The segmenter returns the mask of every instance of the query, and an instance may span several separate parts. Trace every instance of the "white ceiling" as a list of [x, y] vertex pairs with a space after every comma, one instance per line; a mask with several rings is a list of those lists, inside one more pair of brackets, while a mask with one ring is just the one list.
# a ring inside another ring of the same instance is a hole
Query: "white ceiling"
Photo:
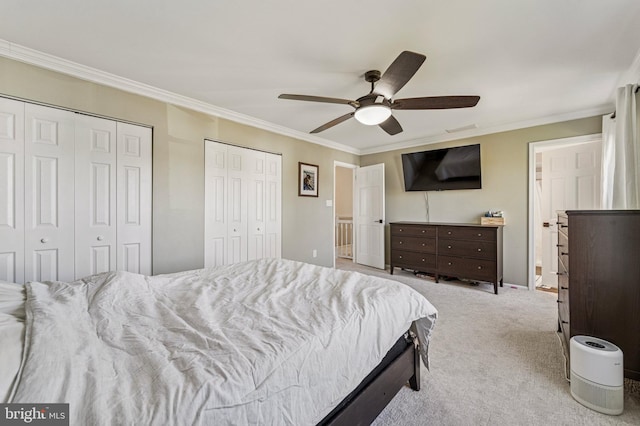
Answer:
[[[366, 1], [236, 0], [59, 0], [1, 0], [0, 37], [9, 46], [22, 46], [241, 114], [247, 120], [306, 138], [310, 130], [352, 110], [351, 106], [278, 100], [280, 92], [354, 99], [370, 92], [362, 74], [373, 68], [383, 72], [403, 49], [426, 54], [428, 58], [411, 81], [397, 93], [397, 98], [449, 95], [481, 95], [479, 105], [471, 109], [393, 112], [405, 131], [392, 137], [377, 127], [365, 126], [352, 119], [308, 139], [365, 153], [598, 114], [613, 110], [613, 90], [637, 64], [640, 45], [640, 0], [370, 0]], [[449, 135], [444, 129], [453, 129], [477, 124], [478, 129]]]

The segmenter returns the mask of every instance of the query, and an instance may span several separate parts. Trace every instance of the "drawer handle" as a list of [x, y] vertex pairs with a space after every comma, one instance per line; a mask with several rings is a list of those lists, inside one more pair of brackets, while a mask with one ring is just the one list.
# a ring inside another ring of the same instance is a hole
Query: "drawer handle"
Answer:
[[477, 251], [480, 252], [483, 250], [480, 248], [478, 248]]
[[564, 320], [560, 321], [564, 324], [568, 324], [569, 322]]
[[564, 246], [561, 244], [558, 244], [555, 246], [559, 248], [562, 247]]
[[425, 259], [423, 257], [422, 262], [425, 262]]
[[483, 235], [480, 233], [478, 233], [477, 236], [480, 237]]
[[449, 245], [446, 247], [449, 249], [453, 248]]
[[564, 303], [560, 300], [557, 300], [557, 303]]
[[426, 244], [424, 243], [422, 243], [423, 248]]
[[452, 264], [452, 262], [448, 262], [448, 266], [451, 266]]
[[565, 256], [569, 254], [568, 252], [560, 252], [562, 253], [560, 254]]
[[447, 234], [450, 235], [453, 233], [450, 231], [448, 231]]
[[562, 289], [560, 290], [568, 290], [568, 287], [562, 287], [563, 286], [559, 287]]
[[401, 255], [398, 257], [401, 259], [404, 257]]
[[402, 243], [403, 245], [403, 241], [399, 241], [400, 246]]
[[423, 233], [425, 233], [425, 230], [420, 231]]
[[561, 276], [566, 275], [566, 273], [564, 272], [556, 272], [556, 275]]
[[477, 269], [480, 270], [482, 269], [482, 266], [478, 266]]
[[399, 232], [402, 232], [404, 230], [401, 228], [400, 227]]

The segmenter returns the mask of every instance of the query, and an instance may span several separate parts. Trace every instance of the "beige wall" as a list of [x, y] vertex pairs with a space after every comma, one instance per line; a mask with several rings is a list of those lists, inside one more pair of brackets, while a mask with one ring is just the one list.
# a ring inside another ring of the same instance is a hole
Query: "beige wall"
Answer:
[[[526, 285], [527, 247], [527, 212], [528, 142], [539, 141], [601, 132], [601, 118], [597, 117], [554, 124], [360, 157], [164, 103], [0, 57], [0, 93], [11, 96], [152, 126], [154, 135], [153, 156], [153, 273], [162, 273], [203, 267], [204, 199], [204, 139], [211, 139], [278, 153], [283, 155], [283, 257], [328, 266], [332, 265], [333, 208], [326, 206], [325, 200], [333, 199], [333, 161], [366, 165], [384, 162], [386, 171], [386, 216], [388, 221], [407, 220], [427, 220], [424, 193], [406, 193], [403, 189], [400, 153], [475, 143], [481, 143], [483, 190], [429, 192], [431, 221], [476, 222], [483, 212], [490, 209], [499, 209], [505, 212], [507, 223], [505, 230], [505, 282]], [[319, 165], [319, 198], [297, 197], [297, 169], [299, 161]], [[314, 249], [319, 253], [316, 259], [311, 256]]]
[[[0, 94], [147, 125], [153, 126], [153, 270], [156, 274], [203, 267], [204, 201], [204, 139], [211, 139], [278, 153], [283, 155], [283, 257], [328, 266], [333, 265], [333, 227], [332, 208], [325, 205], [325, 200], [333, 198], [333, 161], [358, 164], [357, 156], [258, 129], [104, 86], [0, 57]], [[319, 165], [319, 198], [297, 197], [297, 161]], [[312, 258], [313, 249], [318, 250], [318, 258]]]
[[[557, 139], [601, 132], [601, 116], [589, 118], [458, 140], [449, 142], [362, 156], [359, 164], [363, 166], [385, 162], [386, 196], [386, 222], [401, 221], [426, 221], [425, 192], [405, 192], [402, 174], [401, 153], [481, 143], [482, 179], [482, 189], [433, 192], [428, 192], [430, 220], [434, 222], [456, 222], [479, 223], [479, 217], [487, 210], [504, 210], [507, 224], [504, 229], [504, 281], [512, 284], [527, 285], [527, 261], [528, 245], [527, 241], [528, 199], [528, 146], [529, 142]], [[387, 264], [389, 258], [387, 225]]]

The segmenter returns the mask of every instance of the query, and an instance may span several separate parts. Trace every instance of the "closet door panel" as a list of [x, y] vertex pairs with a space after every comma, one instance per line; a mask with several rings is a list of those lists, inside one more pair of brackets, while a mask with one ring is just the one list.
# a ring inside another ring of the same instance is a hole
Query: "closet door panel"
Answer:
[[247, 163], [244, 152], [247, 151], [239, 147], [228, 146], [228, 167], [227, 171], [228, 187], [228, 194], [227, 198], [228, 210], [228, 259], [228, 263], [235, 263], [247, 260], [247, 181], [244, 176], [247, 169]]
[[248, 186], [247, 191], [247, 252], [248, 260], [259, 259], [265, 257], [264, 249], [265, 245], [265, 180], [265, 153], [253, 150], [245, 150], [245, 159], [247, 168], [244, 176]]
[[227, 181], [227, 145], [210, 141], [205, 141], [205, 252], [204, 267], [210, 267], [223, 265], [227, 263], [227, 205], [226, 201]]
[[24, 106], [23, 102], [6, 99], [0, 99], [0, 280], [20, 283], [24, 283]]
[[265, 158], [266, 162], [265, 183], [265, 250], [264, 257], [277, 258], [281, 258], [281, 220], [282, 214], [281, 210], [282, 198], [281, 191], [282, 157], [279, 155], [267, 153]]
[[76, 115], [75, 132], [75, 279], [102, 272], [116, 270], [116, 122], [99, 118], [80, 115]]
[[25, 109], [25, 275], [25, 281], [61, 280], [70, 282], [74, 277], [74, 113], [30, 104], [26, 104]]
[[116, 175], [117, 197], [116, 214], [117, 218], [116, 257], [117, 269], [137, 273], [148, 275], [152, 273], [151, 263], [152, 227], [152, 172], [152, 136], [150, 128], [123, 123], [117, 123], [117, 170]]

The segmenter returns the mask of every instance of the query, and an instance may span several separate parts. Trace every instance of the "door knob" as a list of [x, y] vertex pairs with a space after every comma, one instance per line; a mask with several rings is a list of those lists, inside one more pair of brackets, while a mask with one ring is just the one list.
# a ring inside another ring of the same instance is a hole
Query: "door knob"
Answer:
[[41, 243], [44, 243], [42, 244], [49, 242], [49, 239], [47, 238], [43, 238], [39, 241], [41, 241]]
[[101, 241], [105, 238], [104, 237], [100, 235], [101, 236], [97, 236], [97, 240], [100, 241]]

